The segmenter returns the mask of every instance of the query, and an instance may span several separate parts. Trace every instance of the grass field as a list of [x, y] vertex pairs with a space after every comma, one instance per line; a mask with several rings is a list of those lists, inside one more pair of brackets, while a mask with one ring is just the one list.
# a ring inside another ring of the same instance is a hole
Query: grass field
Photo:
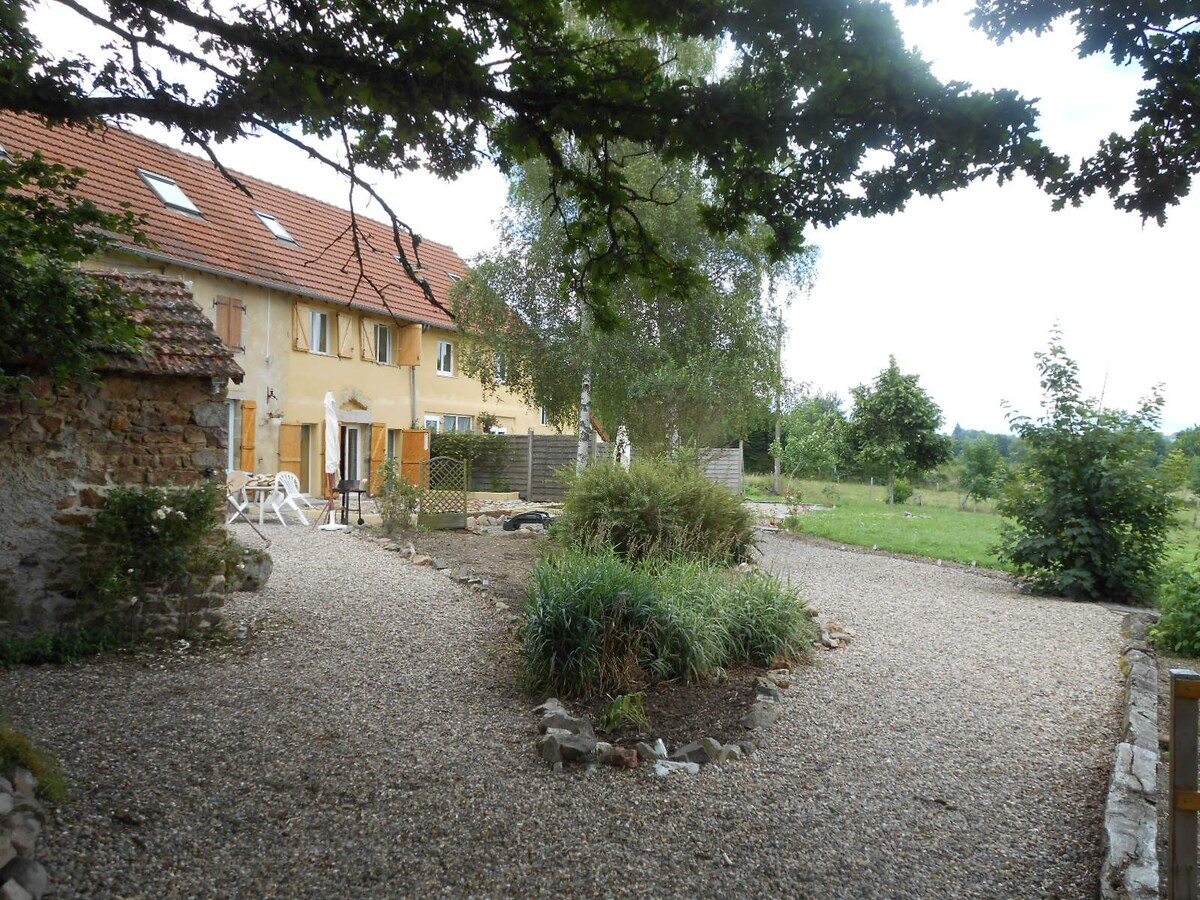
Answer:
[[[966, 511], [960, 509], [961, 496], [952, 491], [921, 489], [907, 503], [888, 508], [886, 486], [795, 480], [785, 485], [785, 494], [790, 493], [803, 503], [829, 505], [832, 509], [802, 513], [791, 530], [839, 542], [993, 568], [1008, 569], [996, 556], [1001, 520], [992, 503], [968, 504]], [[1173, 532], [1169, 560], [1193, 561], [1200, 552], [1200, 535], [1195, 508], [1191, 505], [1176, 512], [1179, 527]], [[770, 492], [771, 476], [747, 475], [746, 494], [749, 499], [780, 500]]]

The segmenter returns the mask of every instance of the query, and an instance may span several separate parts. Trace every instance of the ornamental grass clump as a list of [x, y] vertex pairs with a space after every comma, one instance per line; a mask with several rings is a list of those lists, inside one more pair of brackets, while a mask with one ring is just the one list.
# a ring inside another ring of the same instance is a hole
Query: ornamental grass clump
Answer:
[[648, 559], [637, 565], [608, 552], [565, 551], [542, 560], [535, 566], [521, 634], [523, 677], [530, 691], [551, 691], [563, 696], [598, 697], [633, 693], [651, 682], [670, 680], [695, 681], [720, 675], [726, 667], [738, 663], [766, 665], [781, 655], [796, 661], [806, 656], [815, 636], [804, 602], [780, 579], [756, 574], [738, 575], [721, 566], [695, 559]]
[[572, 546], [588, 549], [606, 549], [634, 561], [656, 556], [686, 556], [727, 563], [745, 560], [754, 548], [753, 519], [738, 497], [722, 485], [710, 483], [693, 460], [650, 458], [634, 460], [628, 470], [616, 464], [594, 463], [576, 475], [568, 476], [568, 489], [559, 526]]

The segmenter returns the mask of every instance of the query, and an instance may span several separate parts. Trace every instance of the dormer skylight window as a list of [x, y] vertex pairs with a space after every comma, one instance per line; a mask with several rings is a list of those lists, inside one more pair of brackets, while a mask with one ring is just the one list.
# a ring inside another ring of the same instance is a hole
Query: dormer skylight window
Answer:
[[452, 272], [446, 272], [447, 276], [454, 282], [458, 282], [462, 281], [462, 276]]
[[164, 204], [169, 208], [201, 217], [201, 212], [174, 180], [168, 177], [138, 169], [138, 173]]
[[11, 158], [9, 153], [6, 147], [2, 144], [0, 144], [0, 161], [11, 162]]
[[297, 242], [275, 216], [255, 210], [255, 214], [275, 237], [282, 241], [293, 243]]

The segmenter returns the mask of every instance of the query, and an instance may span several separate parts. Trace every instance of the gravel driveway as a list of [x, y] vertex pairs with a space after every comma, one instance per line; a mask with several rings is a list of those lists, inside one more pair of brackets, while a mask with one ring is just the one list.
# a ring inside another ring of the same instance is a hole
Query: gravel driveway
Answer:
[[802, 582], [811, 603], [859, 632], [850, 648], [822, 654], [784, 701], [786, 712], [756, 759], [665, 778], [608, 769], [555, 776], [533, 755], [528, 707], [496, 673], [495, 650], [505, 635], [488, 604], [429, 569], [412, 567], [370, 542], [335, 533], [273, 529], [276, 570], [265, 593], [236, 597], [231, 616], [265, 615], [285, 623], [273, 635], [225, 655], [108, 659], [74, 668], [0, 671], [0, 695], [12, 698], [8, 715], [59, 753], [73, 782], [73, 801], [51, 813], [41, 853], [61, 897], [336, 897], [589, 895], [686, 897], [1095, 897], [1102, 803], [1118, 722], [1117, 615], [1094, 606], [1020, 597], [1002, 580], [958, 570], [768, 537], [764, 562]]

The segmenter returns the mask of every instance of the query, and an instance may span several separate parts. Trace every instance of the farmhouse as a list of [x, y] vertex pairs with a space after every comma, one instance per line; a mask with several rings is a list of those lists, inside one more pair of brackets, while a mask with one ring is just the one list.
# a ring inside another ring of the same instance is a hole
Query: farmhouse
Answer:
[[126, 243], [105, 258], [95, 260], [95, 268], [176, 276], [184, 281], [245, 374], [243, 382], [227, 384], [226, 425], [230, 437], [223, 466], [227, 469], [296, 472], [304, 490], [319, 490], [322, 465], [325, 393], [332, 392], [338, 404], [343, 478], [367, 478], [380, 460], [399, 453], [406, 429], [461, 430], [473, 428], [481, 411], [492, 414], [505, 432], [548, 431], [539, 412], [511, 394], [485, 397], [481, 385], [460, 372], [458, 335], [448, 311], [450, 286], [464, 271], [464, 262], [447, 246], [423, 240], [414, 261], [432, 291], [432, 301], [399, 265], [391, 226], [360, 215], [357, 219], [361, 265], [356, 257], [350, 212], [267, 182], [237, 173], [243, 191], [208, 162], [120, 129], [47, 128], [39, 119], [0, 111], [0, 146], [11, 153], [41, 151], [49, 160], [86, 169], [78, 191], [109, 211], [127, 203], [146, 218], [144, 230], [154, 245], [151, 249]]

